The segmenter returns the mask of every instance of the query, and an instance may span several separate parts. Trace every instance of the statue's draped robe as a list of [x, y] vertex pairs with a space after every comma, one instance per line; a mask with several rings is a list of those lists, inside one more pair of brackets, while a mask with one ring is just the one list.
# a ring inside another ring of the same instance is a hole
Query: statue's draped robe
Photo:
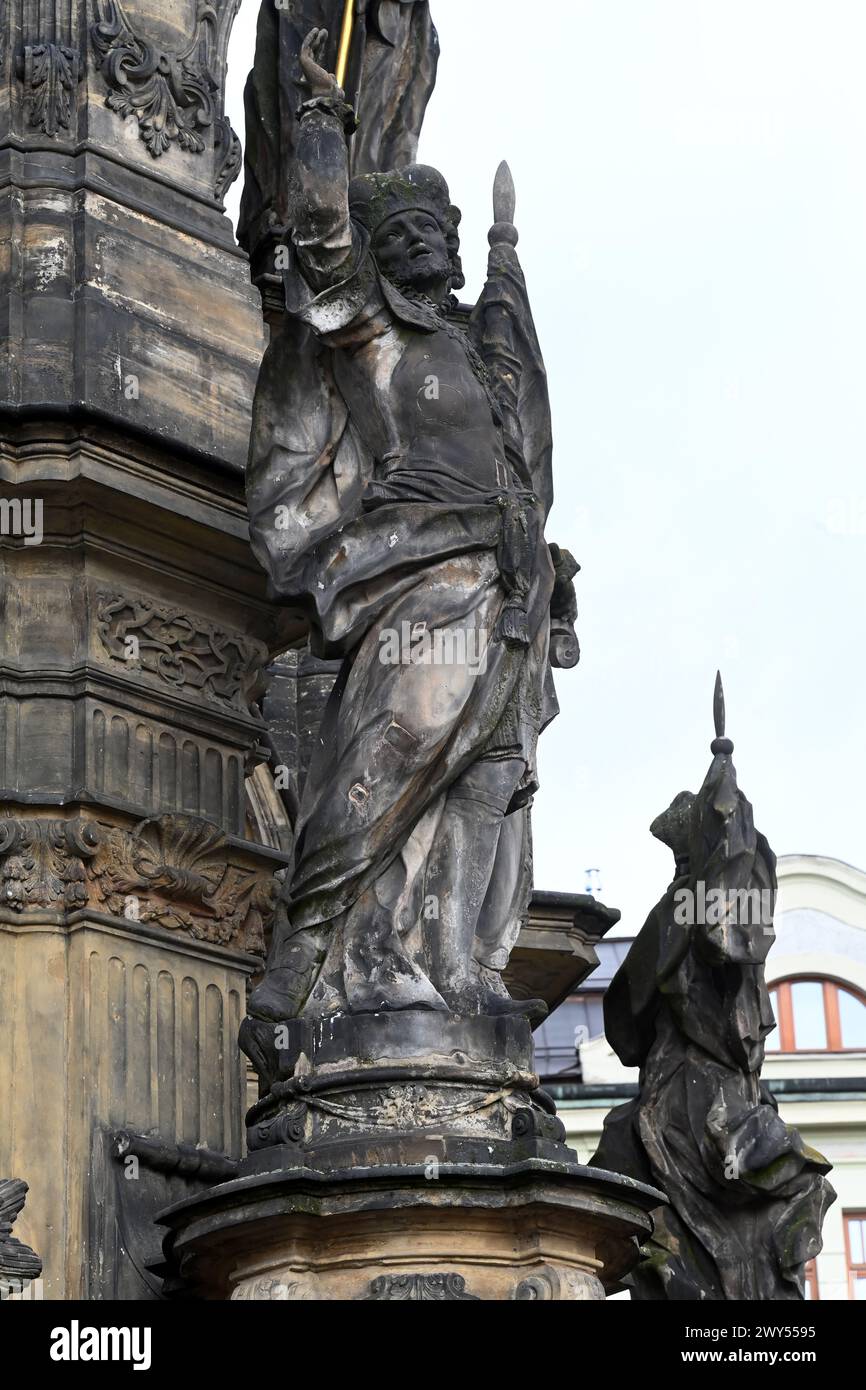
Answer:
[[[822, 1215], [835, 1194], [822, 1175], [831, 1167], [780, 1119], [774, 1099], [760, 1081], [765, 1041], [775, 1024], [764, 976], [764, 961], [775, 937], [766, 908], [776, 892], [775, 858], [764, 837], [755, 831], [751, 806], [739, 790], [730, 756], [716, 755], [692, 814], [689, 872], [676, 879], [649, 917], [605, 995], [605, 1033], [624, 1065], [641, 1067], [638, 1099], [610, 1111], [594, 1164], [646, 1181], [664, 1191], [671, 1205], [656, 1212], [656, 1231], [633, 1278], [637, 1297], [680, 1299], [794, 1299], [802, 1297], [803, 1265], [820, 1251]], [[707, 899], [706, 922], [688, 923], [685, 890], [698, 902], [701, 882]], [[730, 894], [755, 889], [748, 911], [742, 898], [727, 897], [728, 914], [710, 894], [714, 888]], [[765, 894], [763, 921], [758, 907], [761, 889]]]
[[[498, 308], [517, 314], [507, 346], [526, 366], [518, 407], [523, 423], [524, 478], [513, 472], [513, 439], [507, 450], [500, 409], [475, 352], [462, 332], [425, 304], [409, 299], [378, 275], [363, 229], [349, 221], [347, 207], [322, 212], [345, 157], [340, 124], [325, 109], [306, 116], [305, 132], [316, 148], [306, 178], [321, 180], [325, 193], [309, 193], [317, 215], [295, 229], [298, 266], [286, 279], [291, 315], [267, 352], [257, 388], [247, 486], [252, 542], [277, 594], [308, 612], [315, 649], [322, 655], [347, 657], [326, 713], [299, 814], [294, 866], [275, 930], [269, 968], [279, 968], [298, 932], [324, 932], [327, 957], [306, 1005], [307, 1012], [445, 1005], [426, 974], [421, 933], [425, 877], [449, 787], [480, 758], [522, 758], [526, 769], [510, 810], [516, 813], [534, 791], [536, 737], [557, 709], [548, 660], [549, 604], [554, 575], [542, 528], [550, 492], [550, 436], [544, 376], [517, 256], [506, 246], [492, 256], [492, 278], [476, 312], [473, 335], [494, 369], [506, 353]], [[502, 535], [521, 505], [530, 580], [525, 601], [528, 646], [506, 643], [494, 635], [507, 600]], [[494, 883], [479, 929], [482, 956], [502, 968], [514, 934], [513, 919], [502, 916], [501, 885]], [[448, 660], [420, 664], [385, 660], [382, 634], [417, 633], [422, 625], [432, 646], [443, 635]]]

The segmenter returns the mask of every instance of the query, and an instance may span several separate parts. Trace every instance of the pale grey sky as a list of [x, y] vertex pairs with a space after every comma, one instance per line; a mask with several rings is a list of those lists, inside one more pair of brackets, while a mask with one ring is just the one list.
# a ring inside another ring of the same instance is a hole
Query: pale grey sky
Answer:
[[[623, 929], [635, 932], [670, 878], [671, 855], [648, 835], [648, 823], [684, 786], [696, 790], [708, 765], [713, 677], [721, 666], [740, 783], [776, 853], [819, 852], [866, 867], [863, 790], [866, 767], [866, 390], [866, 82], [866, 7], [858, 0], [559, 0], [534, 10], [515, 0], [431, 0], [443, 53], [419, 156], [441, 168], [463, 213], [464, 298], [478, 294], [484, 270], [492, 178], [500, 158], [508, 158], [517, 184], [520, 246], [551, 382], [558, 493], [548, 535], [572, 550], [584, 568], [578, 579], [580, 667], [556, 675], [562, 713], [541, 742], [542, 788], [535, 805], [536, 886], [583, 891], [585, 867], [600, 868], [604, 900], [623, 909]], [[257, 3], [244, 0], [230, 48], [230, 116], [243, 133], [242, 83], [251, 61]]]

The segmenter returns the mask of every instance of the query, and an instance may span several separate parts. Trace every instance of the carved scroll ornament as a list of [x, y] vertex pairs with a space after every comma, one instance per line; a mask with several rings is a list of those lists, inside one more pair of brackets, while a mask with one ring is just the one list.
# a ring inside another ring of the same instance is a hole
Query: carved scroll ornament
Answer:
[[264, 928], [273, 914], [276, 886], [272, 874], [231, 863], [229, 845], [218, 827], [198, 816], [170, 814], [148, 819], [129, 829], [79, 819], [68, 822], [38, 818], [0, 819], [0, 909], [22, 913], [28, 909], [72, 911], [88, 907], [128, 920], [146, 922], [187, 933], [194, 939], [256, 953], [264, 950]]
[[100, 72], [109, 89], [106, 105], [123, 118], [135, 116], [141, 137], [154, 160], [164, 155], [173, 144], [186, 151], [197, 154], [206, 150], [208, 132], [214, 127], [214, 147], [219, 161], [215, 177], [215, 195], [220, 198], [241, 169], [240, 145], [223, 113], [216, 58], [219, 42], [219, 17], [215, 5], [199, 0], [192, 37], [183, 52], [174, 53], [141, 37], [126, 13], [121, 0], [98, 0], [99, 19], [90, 30]]

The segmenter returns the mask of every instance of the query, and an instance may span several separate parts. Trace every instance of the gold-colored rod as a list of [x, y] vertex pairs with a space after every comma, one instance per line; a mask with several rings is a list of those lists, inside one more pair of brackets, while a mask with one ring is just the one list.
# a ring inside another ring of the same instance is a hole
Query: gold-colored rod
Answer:
[[335, 76], [340, 87], [344, 87], [352, 39], [354, 14], [355, 0], [345, 0], [345, 7], [343, 17]]

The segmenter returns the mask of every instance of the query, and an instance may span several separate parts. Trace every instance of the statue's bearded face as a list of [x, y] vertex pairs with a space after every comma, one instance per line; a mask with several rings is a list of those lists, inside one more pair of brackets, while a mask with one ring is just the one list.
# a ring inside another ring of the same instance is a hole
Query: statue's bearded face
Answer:
[[391, 215], [379, 227], [372, 238], [372, 249], [381, 273], [394, 283], [424, 292], [440, 288], [446, 291], [450, 267], [450, 259], [444, 233], [438, 222], [430, 213], [416, 209]]

